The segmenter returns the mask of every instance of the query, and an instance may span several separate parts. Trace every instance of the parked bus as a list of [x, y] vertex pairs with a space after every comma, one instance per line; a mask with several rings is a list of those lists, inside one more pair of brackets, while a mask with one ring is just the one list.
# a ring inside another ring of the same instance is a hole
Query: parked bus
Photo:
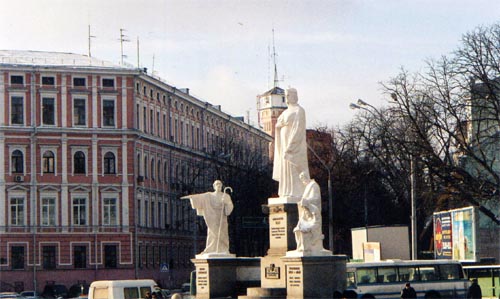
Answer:
[[499, 298], [500, 292], [500, 265], [468, 265], [463, 267], [466, 274], [469, 279], [477, 279], [478, 283], [481, 288], [483, 298]]
[[444, 260], [389, 260], [388, 261], [361, 263], [347, 263], [347, 293], [356, 293], [357, 297], [366, 299], [371, 298], [400, 298], [402, 288], [404, 287], [406, 282], [410, 282], [411, 286], [415, 289], [418, 298], [465, 298], [469, 287], [471, 283], [465, 276], [462, 266], [458, 261]]

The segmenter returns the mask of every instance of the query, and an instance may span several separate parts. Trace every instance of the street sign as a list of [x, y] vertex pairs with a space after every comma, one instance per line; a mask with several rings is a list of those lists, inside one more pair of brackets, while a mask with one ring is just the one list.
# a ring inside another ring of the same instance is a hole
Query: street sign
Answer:
[[164, 263], [160, 265], [160, 272], [169, 272], [169, 268], [167, 263]]
[[242, 223], [244, 228], [268, 228], [267, 217], [243, 217], [242, 219]]

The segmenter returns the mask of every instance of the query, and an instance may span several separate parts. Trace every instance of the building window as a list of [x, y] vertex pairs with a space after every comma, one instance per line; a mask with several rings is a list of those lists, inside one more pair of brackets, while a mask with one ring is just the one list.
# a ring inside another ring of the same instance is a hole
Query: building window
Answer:
[[76, 87], [86, 87], [86, 78], [80, 77], [76, 77], [74, 78], [73, 79], [73, 86]]
[[160, 114], [161, 113], [157, 112], [156, 117], [157, 134], [159, 136], [161, 136], [160, 120]]
[[42, 164], [43, 169], [43, 173], [54, 173], [55, 171], [55, 156], [53, 152], [51, 151], [45, 151], [43, 155], [42, 160], [43, 166]]
[[103, 125], [106, 126], [115, 126], [115, 101], [113, 100], [103, 100], [103, 116], [102, 114], [103, 120]]
[[11, 124], [21, 125], [24, 124], [24, 120], [23, 97], [16, 96], [12, 96], [11, 99]]
[[86, 225], [87, 214], [86, 199], [87, 198], [73, 198], [72, 202], [73, 218], [73, 225], [78, 226], [82, 226]]
[[154, 180], [155, 180], [155, 162], [153, 157], [151, 160], [151, 179]]
[[145, 107], [143, 107], [143, 131], [146, 132], [147, 132], [147, 108]]
[[56, 246], [43, 246], [42, 248], [43, 268], [48, 270], [55, 269], [56, 267]]
[[81, 151], [77, 151], [74, 155], [74, 173], [79, 174], [85, 174], [86, 172], [86, 163], [85, 154]]
[[116, 174], [115, 161], [115, 155], [111, 152], [107, 152], [104, 156], [104, 174]]
[[108, 88], [114, 88], [115, 84], [115, 80], [110, 78], [106, 78], [102, 79], [102, 86]]
[[104, 260], [105, 268], [116, 268], [117, 266], [117, 246], [115, 245], [105, 245], [104, 248]]
[[86, 100], [84, 99], [74, 99], [73, 102], [73, 119], [74, 125], [81, 126], [85, 126], [86, 124]]
[[42, 100], [42, 123], [45, 125], [55, 125], [55, 99], [53, 98], [45, 98], [45, 96]]
[[161, 182], [161, 162], [162, 161], [158, 160], [157, 165], [157, 177], [159, 182]]
[[10, 199], [10, 224], [13, 226], [21, 226], [25, 225], [25, 215], [24, 210], [25, 212], [25, 207], [24, 198], [22, 197], [14, 197]]
[[55, 226], [56, 224], [56, 202], [55, 198], [51, 197], [49, 198], [42, 198], [41, 221], [41, 225], [44, 226]]
[[152, 108], [150, 111], [150, 133], [153, 134], [154, 134], [154, 114]]
[[12, 173], [24, 173], [24, 164], [23, 153], [19, 150], [14, 150], [12, 153], [11, 159], [12, 165]]
[[147, 156], [144, 156], [144, 177], [147, 179], [149, 175], [148, 170], [148, 161]]
[[42, 78], [42, 85], [47, 86], [54, 86], [55, 84], [55, 79], [54, 77], [44, 76]]
[[10, 83], [13, 84], [23, 85], [24, 83], [24, 77], [21, 75], [11, 75], [10, 78]]
[[86, 246], [74, 246], [73, 249], [73, 254], [74, 268], [78, 269], [82, 269], [86, 268], [87, 254]]
[[103, 225], [111, 226], [113, 225], [117, 225], [117, 203], [116, 198], [104, 198], [103, 207]]
[[12, 270], [20, 270], [24, 269], [25, 265], [25, 250], [24, 246], [12, 246], [11, 249], [11, 256]]

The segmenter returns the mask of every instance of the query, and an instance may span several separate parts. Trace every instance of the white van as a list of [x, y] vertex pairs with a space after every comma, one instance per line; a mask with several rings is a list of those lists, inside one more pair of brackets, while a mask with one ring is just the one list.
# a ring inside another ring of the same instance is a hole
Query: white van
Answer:
[[146, 294], [149, 292], [151, 295], [157, 289], [157, 285], [155, 281], [150, 279], [142, 279], [140, 280], [111, 280], [95, 281], [91, 283], [89, 290], [89, 299], [133, 299], [146, 298]]

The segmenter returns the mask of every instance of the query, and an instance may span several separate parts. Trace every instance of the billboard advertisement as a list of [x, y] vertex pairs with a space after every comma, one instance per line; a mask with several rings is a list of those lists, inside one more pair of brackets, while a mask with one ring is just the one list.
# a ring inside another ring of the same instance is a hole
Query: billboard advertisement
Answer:
[[435, 259], [451, 259], [463, 261], [476, 261], [476, 225], [477, 223], [476, 218], [477, 212], [475, 207], [467, 207], [465, 208], [433, 213], [434, 233], [434, 255]]

